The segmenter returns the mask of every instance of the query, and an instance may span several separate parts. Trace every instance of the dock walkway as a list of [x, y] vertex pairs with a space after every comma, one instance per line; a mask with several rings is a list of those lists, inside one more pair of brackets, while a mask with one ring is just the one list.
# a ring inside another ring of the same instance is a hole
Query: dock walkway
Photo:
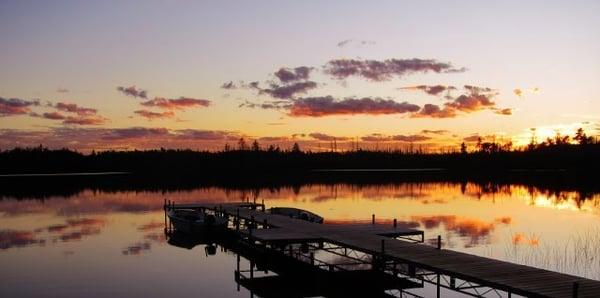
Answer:
[[352, 225], [348, 226], [339, 225], [317, 224], [257, 210], [265, 205], [249, 203], [245, 204], [195, 204], [175, 205], [175, 208], [213, 210], [241, 220], [267, 225], [268, 229], [239, 230], [238, 232], [263, 243], [278, 242], [300, 242], [323, 241], [372, 255], [385, 260], [392, 261], [437, 274], [439, 279], [440, 274], [478, 285], [507, 292], [507, 293], [530, 297], [600, 297], [600, 281], [593, 280], [551, 271], [434, 247], [413, 242], [390, 239], [405, 236], [423, 235], [423, 232], [400, 224], [395, 226], [375, 224]]

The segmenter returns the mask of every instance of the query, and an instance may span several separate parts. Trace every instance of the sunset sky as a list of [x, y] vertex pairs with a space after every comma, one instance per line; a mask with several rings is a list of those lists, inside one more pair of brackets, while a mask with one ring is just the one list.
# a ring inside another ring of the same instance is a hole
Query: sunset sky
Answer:
[[478, 137], [522, 145], [530, 140], [533, 127], [539, 140], [559, 132], [570, 135], [580, 126], [590, 135], [600, 135], [600, 1], [510, 1], [492, 2], [470, 1], [376, 1], [71, 1], [0, 1], [0, 149], [40, 145], [83, 150], [164, 148], [219, 149], [227, 143], [234, 146], [240, 137], [286, 148], [298, 141], [304, 149], [327, 150], [334, 138], [339, 148], [351, 148], [356, 141], [363, 148], [405, 148], [410, 145], [428, 148], [456, 148], [463, 140], [472, 145]]

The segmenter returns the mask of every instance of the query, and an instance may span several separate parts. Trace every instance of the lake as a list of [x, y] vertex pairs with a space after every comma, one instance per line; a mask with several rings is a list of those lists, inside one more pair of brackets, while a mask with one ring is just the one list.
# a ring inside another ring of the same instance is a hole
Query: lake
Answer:
[[[243, 287], [238, 288], [234, 279], [236, 253], [218, 249], [215, 255], [207, 255], [203, 244], [190, 249], [169, 245], [164, 234], [163, 200], [168, 199], [178, 203], [263, 201], [267, 207], [290, 206], [308, 210], [325, 217], [325, 224], [370, 222], [373, 213], [378, 222], [391, 222], [396, 219], [424, 230], [426, 241], [442, 236], [444, 248], [553, 270], [593, 279], [600, 280], [600, 193], [578, 189], [551, 189], [535, 185], [464, 182], [407, 182], [398, 181], [382, 184], [311, 183], [289, 186], [229, 188], [212, 186], [197, 186], [180, 189], [140, 188], [126, 188], [82, 187], [63, 191], [57, 186], [47, 193], [26, 189], [0, 193], [0, 297], [127, 297], [131, 296], [154, 297], [174, 296], [223, 297], [249, 297], [253, 294]], [[429, 297], [432, 289], [426, 288], [414, 292]], [[444, 297], [463, 297], [455, 293], [444, 292]]]

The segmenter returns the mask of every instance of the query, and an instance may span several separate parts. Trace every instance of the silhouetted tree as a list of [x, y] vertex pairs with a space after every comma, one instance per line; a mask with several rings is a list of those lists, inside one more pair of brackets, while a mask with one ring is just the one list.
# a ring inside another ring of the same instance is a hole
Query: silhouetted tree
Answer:
[[575, 136], [573, 139], [578, 142], [578, 144], [582, 145], [586, 145], [591, 143], [592, 142], [592, 138], [587, 136], [583, 129], [584, 128], [578, 128], [576, 132]]
[[299, 153], [301, 152], [299, 144], [296, 141], [293, 145], [292, 150], [293, 153]]
[[461, 154], [466, 154], [467, 152], [467, 147], [465, 143], [466, 142], [462, 142], [460, 146], [460, 150]]
[[245, 140], [243, 139], [245, 138], [240, 138], [238, 142], [238, 149], [241, 150], [247, 150], [247, 145]]
[[255, 141], [252, 144], [252, 150], [255, 151], [260, 151], [260, 146], [257, 140], [253, 140]]

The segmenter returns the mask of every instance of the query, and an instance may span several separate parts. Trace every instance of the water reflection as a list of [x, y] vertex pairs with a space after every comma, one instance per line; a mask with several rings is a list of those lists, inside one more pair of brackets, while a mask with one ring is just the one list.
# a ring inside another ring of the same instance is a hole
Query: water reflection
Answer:
[[[267, 206], [289, 206], [308, 210], [325, 217], [325, 223], [370, 222], [372, 213], [380, 223], [391, 223], [394, 218], [407, 225], [423, 229], [427, 239], [441, 235], [446, 248], [537, 266], [600, 280], [600, 195], [596, 191], [567, 189], [559, 190], [529, 185], [464, 182], [401, 182], [384, 184], [315, 184], [259, 188], [237, 188], [203, 187], [164, 190], [81, 188], [63, 193], [57, 191], [39, 196], [26, 190], [22, 194], [0, 191], [0, 277], [4, 282], [0, 286], [0, 296], [13, 296], [18, 293], [33, 296], [50, 296], [46, 293], [58, 293], [68, 297], [82, 296], [92, 290], [107, 294], [102, 288], [109, 284], [124, 296], [133, 293], [148, 296], [186, 294], [185, 290], [201, 291], [208, 297], [231, 297], [248, 294], [232, 288], [231, 268], [235, 266], [234, 254], [219, 254], [210, 260], [199, 258], [207, 253], [184, 243], [178, 246], [191, 248], [174, 251], [164, 234], [163, 199], [169, 199], [179, 203], [212, 202], [264, 201]], [[133, 279], [150, 285], [147, 289], [115, 281], [116, 276], [123, 279]], [[161, 292], [165, 278], [171, 280], [171, 292]], [[37, 288], [24, 288], [25, 281], [36, 282]], [[164, 277], [166, 270], [179, 277]], [[200, 275], [210, 275], [210, 280], [200, 280]], [[89, 279], [98, 280], [97, 285], [89, 285]], [[222, 289], [215, 289], [215, 285], [221, 285]]]

